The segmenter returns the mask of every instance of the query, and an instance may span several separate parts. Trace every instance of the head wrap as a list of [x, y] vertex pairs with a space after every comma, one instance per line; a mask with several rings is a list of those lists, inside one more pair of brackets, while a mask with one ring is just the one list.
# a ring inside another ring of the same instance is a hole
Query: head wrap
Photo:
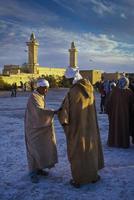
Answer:
[[111, 82], [110, 85], [110, 91], [112, 91], [112, 88], [116, 87], [116, 83], [115, 82]]
[[49, 82], [47, 80], [43, 79], [39, 79], [37, 82], [37, 88], [40, 87], [49, 87]]
[[78, 68], [67, 67], [67, 68], [64, 75], [65, 75], [66, 78], [71, 79], [69, 78], [74, 78], [75, 75], [78, 69]]
[[124, 71], [122, 74], [121, 72], [121, 78], [126, 77], [126, 75]]
[[74, 85], [78, 80], [82, 79], [82, 77], [79, 72], [78, 67], [74, 68], [70, 67], [68, 67], [65, 72], [65, 77], [69, 79], [72, 78], [74, 78], [73, 83]]
[[74, 85], [77, 81], [82, 79], [82, 77], [79, 72], [79, 70], [78, 70], [75, 75], [74, 78], [73, 83]]
[[111, 82], [110, 84], [111, 88], [112, 86], [115, 87], [116, 87], [116, 83], [115, 82]]
[[128, 88], [129, 84], [129, 79], [127, 77], [124, 77], [120, 78], [118, 82], [118, 86], [120, 89], [124, 89]]

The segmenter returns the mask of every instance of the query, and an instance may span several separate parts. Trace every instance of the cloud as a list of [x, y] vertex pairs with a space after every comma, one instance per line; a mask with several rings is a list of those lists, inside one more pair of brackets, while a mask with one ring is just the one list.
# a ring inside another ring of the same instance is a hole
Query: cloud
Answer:
[[56, 3], [63, 8], [76, 14], [84, 15], [85, 13], [83, 12], [87, 11], [86, 12], [90, 10], [90, 6], [91, 7], [93, 11], [99, 15], [101, 15], [101, 16], [105, 14], [113, 14], [114, 10], [113, 4], [109, 2], [108, 4], [105, 0], [104, 2], [96, 0], [77, 0], [73, 1], [59, 0], [52, 0]]
[[[2, 41], [0, 51], [1, 56], [0, 59], [0, 63], [9, 64], [21, 64], [27, 61], [27, 54], [25, 51], [27, 47], [25, 42], [29, 40], [31, 32], [33, 31], [40, 45], [39, 48], [39, 65], [44, 66], [63, 67], [69, 65], [69, 55], [68, 50], [70, 47], [72, 41], [74, 41], [79, 52], [78, 54], [79, 62], [79, 67], [84, 68], [91, 64], [90, 60], [92, 60], [92, 67], [98, 68], [102, 65], [107, 67], [114, 65], [124, 66], [125, 64], [132, 65], [134, 61], [134, 54], [132, 53], [134, 49], [134, 45], [124, 42], [120, 41], [116, 41], [116, 39], [105, 34], [94, 34], [90, 32], [81, 33], [69, 31], [66, 31], [62, 28], [56, 28], [48, 26], [42, 27], [31, 28], [11, 23], [6, 23], [7, 27], [11, 26], [11, 30], [14, 30], [14, 32], [9, 31], [5, 38]], [[4, 20], [2, 24], [5, 24]]]
[[93, 9], [96, 13], [100, 15], [109, 14], [113, 14], [114, 13], [114, 9], [112, 5], [113, 4], [108, 3], [104, 2], [106, 3], [96, 0], [90, 0], [90, 1], [93, 5]]
[[7, 28], [7, 24], [5, 23], [3, 23], [5, 22], [1, 20], [0, 23], [0, 30], [5, 29]]
[[43, 6], [39, 4], [35, 1], [32, 1], [32, 5], [29, 1], [22, 1], [14, 0], [12, 4], [10, 0], [5, 0], [1, 2], [0, 9], [0, 17], [5, 18], [5, 16], [8, 21], [13, 20], [13, 22], [18, 21], [16, 22], [20, 21], [21, 23], [24, 21], [31, 23], [33, 22], [36, 23], [42, 23], [54, 21], [60, 20], [59, 19], [58, 15], [55, 14]]
[[74, 13], [75, 12], [75, 8], [74, 10], [71, 6], [67, 5], [67, 1], [62, 0], [64, 1], [58, 0], [53, 0], [54, 3], [55, 1], [55, 3], [69, 11], [70, 11]]
[[120, 16], [121, 18], [126, 19], [127, 19], [126, 15], [123, 13], [121, 13]]

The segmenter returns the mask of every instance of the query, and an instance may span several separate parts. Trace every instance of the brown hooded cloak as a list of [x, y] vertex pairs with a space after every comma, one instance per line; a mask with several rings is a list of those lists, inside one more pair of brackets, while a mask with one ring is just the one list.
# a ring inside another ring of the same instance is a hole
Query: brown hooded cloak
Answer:
[[104, 163], [102, 150], [99, 132], [96, 114], [95, 104], [94, 101], [93, 88], [89, 81], [82, 79], [75, 83], [69, 91], [64, 100], [58, 115], [59, 120], [63, 127], [66, 135], [68, 159], [69, 159], [71, 166], [72, 175], [73, 179], [76, 183], [83, 184], [89, 183], [97, 179], [97, 174], [98, 170], [104, 168]]

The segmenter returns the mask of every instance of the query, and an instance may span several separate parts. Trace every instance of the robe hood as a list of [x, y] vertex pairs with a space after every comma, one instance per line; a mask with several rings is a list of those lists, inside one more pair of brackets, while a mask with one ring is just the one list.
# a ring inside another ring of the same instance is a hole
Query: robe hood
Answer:
[[83, 93], [83, 95], [85, 95], [87, 97], [91, 97], [91, 95], [93, 92], [93, 88], [90, 82], [91, 81], [89, 81], [85, 79], [83, 79], [79, 80], [76, 84], [73, 85], [79, 87]]

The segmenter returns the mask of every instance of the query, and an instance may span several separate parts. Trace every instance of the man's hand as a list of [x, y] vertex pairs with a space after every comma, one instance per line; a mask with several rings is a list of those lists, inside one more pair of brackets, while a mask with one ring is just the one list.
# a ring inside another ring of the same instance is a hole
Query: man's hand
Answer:
[[61, 109], [60, 107], [58, 110], [54, 110], [54, 114], [58, 114], [58, 113]]

